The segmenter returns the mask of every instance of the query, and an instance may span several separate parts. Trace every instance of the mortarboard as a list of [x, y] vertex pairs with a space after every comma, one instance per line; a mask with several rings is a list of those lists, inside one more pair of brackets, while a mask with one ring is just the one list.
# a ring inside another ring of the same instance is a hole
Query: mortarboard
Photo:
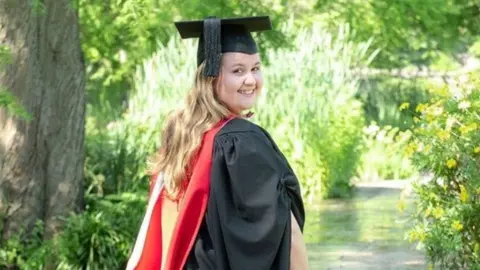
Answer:
[[175, 22], [176, 27], [183, 39], [192, 38], [199, 38], [197, 57], [197, 65], [200, 65], [204, 60], [206, 64], [203, 75], [206, 76], [218, 76], [220, 64], [220, 54], [227, 52], [240, 52], [249, 54], [253, 54], [257, 52], [257, 46], [250, 32], [258, 32], [272, 29], [271, 22], [269, 16], [257, 16], [255, 17], [244, 17], [220, 19], [215, 17], [208, 17], [204, 20], [188, 21], [183, 21]]

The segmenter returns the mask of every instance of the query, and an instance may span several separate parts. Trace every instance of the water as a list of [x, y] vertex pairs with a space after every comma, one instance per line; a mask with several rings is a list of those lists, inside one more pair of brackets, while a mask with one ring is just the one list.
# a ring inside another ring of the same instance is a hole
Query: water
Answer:
[[403, 213], [399, 211], [397, 207], [401, 190], [390, 188], [383, 188], [361, 187], [357, 192], [353, 199], [345, 200], [326, 200], [309, 209], [304, 233], [307, 241], [311, 269], [353, 269], [357, 270], [368, 269], [426, 269], [422, 252], [416, 251], [414, 245], [405, 240], [406, 231], [409, 225], [408, 212], [412, 210], [411, 200], [408, 204], [407, 211]]

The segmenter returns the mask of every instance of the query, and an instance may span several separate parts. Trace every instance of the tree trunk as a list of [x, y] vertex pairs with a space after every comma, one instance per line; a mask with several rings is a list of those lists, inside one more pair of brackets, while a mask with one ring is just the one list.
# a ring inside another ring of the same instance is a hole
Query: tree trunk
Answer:
[[29, 122], [11, 115], [0, 107], [0, 219], [1, 239], [7, 239], [22, 228], [30, 230], [37, 220], [43, 220], [47, 239], [60, 229], [62, 223], [59, 217], [65, 216], [82, 208], [84, 151], [85, 75], [79, 35], [78, 12], [73, 6], [73, 0], [0, 0], [0, 44], [10, 48], [13, 60], [0, 74], [0, 87], [10, 90], [33, 118]]

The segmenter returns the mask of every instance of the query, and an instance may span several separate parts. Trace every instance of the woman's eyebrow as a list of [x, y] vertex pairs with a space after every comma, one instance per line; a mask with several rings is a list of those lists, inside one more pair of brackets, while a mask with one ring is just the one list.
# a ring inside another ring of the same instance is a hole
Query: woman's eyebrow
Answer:
[[240, 63], [236, 63], [234, 64], [230, 67], [242, 66], [243, 68], [244, 65]]
[[[237, 67], [245, 67], [245, 65], [241, 63], [236, 63], [232, 65], [231, 64], [231, 68], [239, 66]], [[257, 62], [253, 65], [256, 66], [261, 65], [261, 62]]]

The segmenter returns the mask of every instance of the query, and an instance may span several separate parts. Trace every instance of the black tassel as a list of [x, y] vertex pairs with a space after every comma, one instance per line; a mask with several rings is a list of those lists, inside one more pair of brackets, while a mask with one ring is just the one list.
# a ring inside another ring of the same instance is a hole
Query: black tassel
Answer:
[[214, 17], [210, 17], [205, 19], [203, 28], [204, 36], [204, 48], [205, 66], [203, 76], [211, 76], [215, 77], [218, 76], [220, 66], [221, 44], [221, 20]]

